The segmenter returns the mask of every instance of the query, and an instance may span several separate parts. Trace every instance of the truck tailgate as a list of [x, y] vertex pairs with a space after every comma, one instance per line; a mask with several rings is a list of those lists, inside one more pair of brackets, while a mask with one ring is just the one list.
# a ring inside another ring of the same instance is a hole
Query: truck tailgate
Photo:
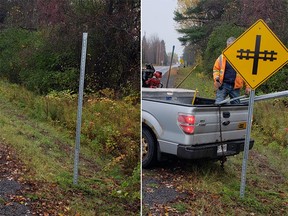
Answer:
[[201, 107], [197, 107], [193, 110], [195, 117], [195, 127], [193, 141], [194, 144], [210, 143], [215, 142], [220, 142], [222, 137], [222, 141], [231, 140], [244, 139], [246, 130], [246, 123], [248, 115], [248, 106], [238, 105], [228, 105], [226, 106], [221, 106]]

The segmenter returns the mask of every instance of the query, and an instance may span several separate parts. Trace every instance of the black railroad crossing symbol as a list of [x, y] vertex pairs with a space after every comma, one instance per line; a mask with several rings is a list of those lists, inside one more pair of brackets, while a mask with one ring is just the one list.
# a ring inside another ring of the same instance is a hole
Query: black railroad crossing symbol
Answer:
[[266, 60], [273, 61], [278, 59], [275, 57], [277, 54], [277, 52], [273, 51], [263, 50], [265, 51], [260, 51], [261, 35], [256, 35], [256, 38], [255, 51], [251, 51], [250, 49], [245, 50], [243, 49], [237, 50], [237, 52], [240, 55], [235, 56], [241, 60], [244, 59], [248, 60], [249, 59], [254, 59], [253, 64], [252, 75], [257, 75], [258, 65], [258, 61], [261, 60], [268, 61]]

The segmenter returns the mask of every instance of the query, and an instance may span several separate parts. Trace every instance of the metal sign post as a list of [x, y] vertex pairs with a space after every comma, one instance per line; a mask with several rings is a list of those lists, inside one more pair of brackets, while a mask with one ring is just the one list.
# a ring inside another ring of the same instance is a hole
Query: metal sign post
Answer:
[[86, 61], [87, 45], [87, 41], [88, 33], [83, 33], [82, 44], [81, 63], [80, 69], [80, 73], [78, 102], [77, 120], [76, 131], [75, 150], [74, 165], [74, 169], [73, 184], [76, 185], [78, 184], [78, 169], [79, 163], [80, 143], [81, 125], [82, 117], [82, 113], [83, 95], [84, 83], [85, 69]]
[[244, 153], [242, 165], [241, 183], [240, 190], [240, 197], [243, 198], [244, 196], [246, 181], [246, 173], [248, 158], [249, 149], [250, 139], [251, 130], [252, 122], [253, 110], [254, 104], [255, 90], [251, 90], [250, 95], [249, 101], [248, 116], [246, 132], [245, 144], [244, 149]]
[[173, 58], [175, 46], [173, 44], [173, 47], [171, 57], [170, 65], [168, 75], [166, 86], [167, 89], [168, 87], [170, 77], [171, 69]]

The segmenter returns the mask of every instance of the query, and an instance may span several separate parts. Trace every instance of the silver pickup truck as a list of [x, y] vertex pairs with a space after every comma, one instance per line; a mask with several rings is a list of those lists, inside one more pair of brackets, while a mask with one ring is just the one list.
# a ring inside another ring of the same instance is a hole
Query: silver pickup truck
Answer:
[[[248, 106], [243, 104], [235, 105], [228, 104], [222, 105], [215, 105], [213, 99], [209, 99], [197, 97], [194, 90], [167, 88], [142, 88], [142, 167], [147, 168], [153, 165], [157, 160], [161, 160], [166, 155], [172, 155], [186, 159], [201, 159], [203, 158], [218, 159], [237, 154], [244, 150], [246, 124], [248, 113]], [[250, 149], [253, 147], [254, 141], [250, 140]]]

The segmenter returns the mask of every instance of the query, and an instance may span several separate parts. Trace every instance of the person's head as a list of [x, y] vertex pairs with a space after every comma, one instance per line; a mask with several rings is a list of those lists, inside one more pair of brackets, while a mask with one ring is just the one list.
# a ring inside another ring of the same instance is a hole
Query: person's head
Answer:
[[235, 37], [229, 37], [226, 42], [227, 46], [231, 45], [236, 39]]

